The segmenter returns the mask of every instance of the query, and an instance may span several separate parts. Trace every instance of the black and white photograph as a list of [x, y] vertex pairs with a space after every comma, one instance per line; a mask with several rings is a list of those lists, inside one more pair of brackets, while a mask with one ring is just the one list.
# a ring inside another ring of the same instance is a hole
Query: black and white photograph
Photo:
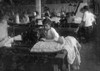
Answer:
[[0, 0], [0, 71], [100, 71], [100, 18], [100, 0]]

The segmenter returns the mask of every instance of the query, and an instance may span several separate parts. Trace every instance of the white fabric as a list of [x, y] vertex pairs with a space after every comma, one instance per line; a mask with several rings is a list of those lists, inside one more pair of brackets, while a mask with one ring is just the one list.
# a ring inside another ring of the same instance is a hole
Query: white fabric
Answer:
[[80, 17], [74, 17], [74, 23], [80, 24], [82, 20], [82, 18]]
[[3, 40], [0, 42], [0, 47], [5, 46], [7, 47], [11, 47], [13, 42], [14, 42], [14, 40], [18, 41], [21, 40], [22, 40], [22, 39], [21, 35], [16, 35], [18, 36], [11, 37], [7, 37]]
[[37, 43], [32, 47], [31, 52], [53, 52], [58, 51], [62, 49], [62, 45], [58, 44], [60, 43], [54, 42], [45, 42], [41, 41]]
[[54, 23], [59, 23], [60, 22], [60, 18], [58, 17], [52, 17], [51, 20], [52, 21], [56, 22]]
[[16, 35], [18, 36], [14, 36], [13, 39], [17, 41], [21, 41], [22, 40], [22, 36], [20, 35]]
[[95, 15], [88, 11], [86, 11], [83, 16], [83, 20], [85, 23], [85, 25], [83, 26], [87, 27], [92, 26], [92, 24], [95, 20]]
[[[16, 41], [22, 40], [22, 36], [21, 35], [18, 35], [13, 37], [8, 37], [4, 40], [5, 41], [3, 46], [6, 46], [6, 47], [11, 47], [13, 42], [14, 42], [15, 39]], [[6, 40], [6, 41], [5, 40]]]
[[13, 40], [13, 38], [9, 37], [5, 37], [4, 40], [0, 41], [0, 47], [6, 46], [7, 47], [11, 47]]
[[11, 47], [13, 42], [14, 42], [14, 39], [10, 37], [6, 38], [6, 41], [5, 41], [3, 46], [10, 47]]
[[73, 37], [71, 36], [69, 36], [65, 38], [65, 42], [64, 49], [66, 49], [68, 53], [68, 57], [67, 57], [69, 64], [73, 64], [74, 61], [77, 55], [78, 58], [78, 63], [80, 66], [81, 61], [80, 58], [80, 54], [78, 48], [82, 47], [81, 46], [77, 40]]
[[18, 24], [20, 24], [20, 21], [19, 14], [16, 14], [15, 18], [15, 22]]
[[81, 46], [78, 42], [74, 37], [69, 36], [67, 37], [66, 37], [63, 44], [60, 44], [56, 42], [43, 42], [41, 41], [37, 43], [32, 47], [31, 52], [51, 52], [58, 51], [64, 49], [68, 52], [68, 54], [67, 59], [69, 64], [73, 64], [74, 61], [77, 56], [78, 61], [78, 65], [80, 65], [81, 61], [80, 58], [80, 54], [78, 50], [78, 47], [82, 47]]
[[53, 40], [57, 41], [59, 37], [59, 35], [54, 28], [51, 27], [51, 29], [49, 29], [46, 35], [46, 38], [49, 39], [55, 39]]

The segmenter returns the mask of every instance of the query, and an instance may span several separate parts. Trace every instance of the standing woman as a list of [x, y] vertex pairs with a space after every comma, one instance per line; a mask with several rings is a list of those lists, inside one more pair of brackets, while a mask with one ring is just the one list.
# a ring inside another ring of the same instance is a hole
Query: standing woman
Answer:
[[93, 30], [93, 23], [95, 22], [95, 18], [96, 16], [91, 12], [90, 11], [89, 7], [88, 6], [84, 6], [81, 10], [81, 12], [83, 13], [82, 24], [83, 28], [84, 26], [84, 34], [86, 41], [89, 41], [91, 37]]

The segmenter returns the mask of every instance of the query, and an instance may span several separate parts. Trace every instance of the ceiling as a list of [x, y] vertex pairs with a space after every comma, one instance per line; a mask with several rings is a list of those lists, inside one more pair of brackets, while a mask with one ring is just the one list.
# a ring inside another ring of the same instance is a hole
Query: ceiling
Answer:
[[[35, 1], [37, 0], [0, 0], [1, 1], [4, 3], [11, 5], [13, 4], [14, 5], [24, 5], [35, 4]], [[82, 0], [42, 0], [42, 3], [49, 3], [47, 4], [56, 3], [64, 3], [75, 2], [84, 1]]]
[[1, 0], [2, 5], [3, 4], [12, 5], [26, 5], [31, 4], [35, 4], [35, 0]]
[[[17, 5], [34, 5], [35, 4], [35, 0], [0, 0], [0, 3], [4, 5], [5, 4], [5, 5], [14, 5], [17, 6]], [[50, 3], [59, 3], [60, 2], [60, 3], [68, 3], [68, 2], [79, 2], [79, 1], [83, 1], [83, 0], [42, 0], [42, 3], [48, 3], [49, 5]], [[100, 0], [93, 0], [95, 3], [100, 5]], [[92, 1], [92, 0], [91, 1]]]

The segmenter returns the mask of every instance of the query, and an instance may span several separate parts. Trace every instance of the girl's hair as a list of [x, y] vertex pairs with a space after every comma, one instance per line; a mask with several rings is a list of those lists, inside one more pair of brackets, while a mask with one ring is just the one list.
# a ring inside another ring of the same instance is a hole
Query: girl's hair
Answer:
[[44, 19], [43, 21], [43, 25], [47, 25], [47, 24], [51, 26], [51, 22], [52, 23], [50, 19]]
[[45, 16], [49, 17], [51, 16], [47, 13], [45, 13]]
[[89, 10], [89, 6], [85, 6], [81, 9], [87, 10], [85, 11]]

